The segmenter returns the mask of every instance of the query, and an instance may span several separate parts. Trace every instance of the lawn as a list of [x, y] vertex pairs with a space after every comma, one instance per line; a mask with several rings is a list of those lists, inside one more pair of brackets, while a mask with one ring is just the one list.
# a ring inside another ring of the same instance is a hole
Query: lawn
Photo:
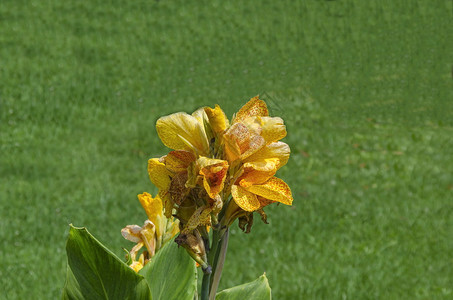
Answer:
[[252, 280], [267, 272], [274, 299], [449, 299], [453, 298], [453, 1], [289, 1], [156, 1], [4, 1], [0, 5], [0, 282], [2, 299], [51, 299], [60, 298], [66, 271], [65, 241], [70, 224], [84, 226], [121, 258], [131, 243], [123, 239], [119, 231], [127, 224], [141, 224], [146, 217], [135, 195], [144, 191], [155, 193], [146, 171], [147, 159], [168, 153], [158, 138], [154, 125], [158, 117], [178, 111], [193, 112], [197, 107], [218, 104], [231, 116], [250, 98], [258, 94], [267, 101], [272, 115], [284, 118], [289, 134], [284, 140], [293, 150], [289, 163], [278, 174], [292, 187], [294, 206], [275, 205], [267, 209], [269, 225], [257, 222], [246, 236], [234, 224], [220, 290]]

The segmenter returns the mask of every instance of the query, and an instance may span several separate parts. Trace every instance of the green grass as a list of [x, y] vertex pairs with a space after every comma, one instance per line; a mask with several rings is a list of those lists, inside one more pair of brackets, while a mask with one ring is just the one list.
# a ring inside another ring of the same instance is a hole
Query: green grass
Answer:
[[168, 152], [158, 139], [154, 126], [156, 118], [177, 111], [191, 112], [200, 106], [220, 104], [230, 116], [253, 95], [264, 94], [274, 115], [283, 116], [289, 133], [285, 140], [292, 148], [292, 158], [279, 174], [291, 185], [295, 199], [293, 207], [274, 206], [267, 209], [270, 225], [257, 222], [248, 236], [233, 227], [221, 289], [253, 280], [266, 271], [275, 299], [448, 299], [453, 297], [453, 157], [453, 81], [451, 71], [453, 63], [453, 5], [451, 1], [223, 1], [200, 1], [188, 4], [184, 1], [54, 1], [4, 1], [0, 8], [0, 284], [4, 299], [54, 299], [60, 297], [66, 268], [65, 243], [69, 223], [86, 227], [119, 256], [123, 255], [121, 248], [132, 246], [119, 235], [123, 225], [143, 222], [145, 216], [135, 195], [144, 191], [155, 192], [146, 174], [146, 160]]

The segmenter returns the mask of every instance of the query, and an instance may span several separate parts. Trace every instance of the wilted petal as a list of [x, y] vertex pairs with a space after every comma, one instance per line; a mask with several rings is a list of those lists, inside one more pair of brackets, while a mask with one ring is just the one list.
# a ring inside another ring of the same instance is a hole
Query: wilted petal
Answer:
[[193, 230], [195, 231], [185, 233], [181, 232], [175, 240], [178, 245], [184, 247], [188, 253], [197, 263], [201, 265], [204, 270], [208, 267], [206, 254], [206, 250], [204, 244], [204, 242], [197, 230]]
[[126, 227], [121, 230], [121, 233], [124, 238], [132, 242], [133, 242], [137, 243], [141, 241], [140, 233], [142, 229], [143, 228], [137, 225], [127, 225]]
[[242, 121], [249, 117], [256, 116], [267, 116], [269, 115], [268, 110], [266, 104], [263, 100], [260, 100], [258, 96], [255, 97], [249, 100], [238, 112], [233, 120], [233, 123], [241, 122]]
[[223, 160], [217, 159], [213, 159], [205, 157], [201, 157], [197, 160], [197, 164], [200, 171], [199, 172], [203, 177], [203, 185], [210, 198], [214, 199], [219, 193], [219, 192], [223, 190], [224, 184], [228, 169], [228, 162]]
[[174, 204], [171, 199], [170, 194], [168, 191], [159, 191], [159, 195], [162, 200], [164, 208], [164, 214], [166, 218], [170, 218], [172, 216], [173, 212], [173, 206]]
[[196, 156], [191, 152], [182, 150], [175, 150], [177, 151], [172, 151], [167, 155], [164, 158], [164, 163], [167, 169], [171, 171], [172, 172], [177, 173], [186, 171], [191, 162], [195, 161], [196, 160]]
[[257, 198], [260, 203], [260, 209], [264, 208], [265, 207], [270, 204], [277, 202], [275, 201], [264, 198], [260, 196], [257, 196]]
[[197, 208], [194, 202], [190, 201], [185, 201], [182, 205], [177, 208], [175, 217], [177, 218], [182, 226], [184, 226], [188, 221], [194, 213]]
[[250, 233], [251, 229], [253, 225], [254, 220], [253, 219], [253, 213], [249, 213], [247, 214], [242, 216], [238, 218], [238, 225], [241, 230], [245, 233]]
[[256, 210], [260, 208], [260, 204], [255, 194], [252, 193], [237, 185], [233, 185], [231, 189], [231, 193], [234, 200], [239, 207], [244, 210], [247, 211], [251, 212]]
[[218, 133], [222, 132], [228, 128], [229, 126], [229, 122], [225, 114], [221, 108], [217, 105], [216, 104], [214, 109], [213, 109], [209, 107], [205, 107], [204, 109], [209, 121], [210, 125], [214, 132]]
[[172, 173], [166, 168], [164, 163], [160, 162], [158, 158], [153, 158], [148, 160], [148, 171], [151, 182], [161, 190], [166, 190], [170, 187], [171, 177]]
[[148, 251], [150, 257], [154, 256], [156, 249], [156, 227], [154, 223], [149, 220], [146, 220], [142, 229], [140, 233], [143, 241]]
[[250, 192], [257, 195], [267, 199], [283, 203], [284, 204], [291, 205], [293, 200], [290, 188], [284, 181], [278, 178], [273, 177], [266, 182], [260, 185], [253, 185], [245, 189]]
[[172, 202], [178, 204], [176, 205], [181, 205], [181, 204], [185, 199], [190, 190], [186, 187], [186, 183], [188, 178], [188, 174], [186, 173], [178, 173], [173, 176], [173, 177], [171, 181], [170, 186], [168, 191]]
[[160, 138], [164, 144], [171, 149], [192, 151], [201, 155], [207, 153], [209, 146], [203, 123], [199, 121], [203, 119], [198, 114], [196, 117], [182, 112], [159, 118], [156, 124], [156, 129]]
[[211, 221], [210, 214], [212, 212], [212, 208], [204, 206], [202, 206], [195, 210], [195, 211], [189, 219], [187, 223], [182, 231], [183, 234], [190, 232], [196, 228], [201, 225], [211, 225]]
[[[138, 242], [134, 247], [133, 247], [129, 253], [130, 255], [130, 257], [132, 261], [136, 261], [136, 256], [138, 252], [144, 245], [143, 241]], [[143, 263], [144, 265], [144, 261], [143, 259]]]

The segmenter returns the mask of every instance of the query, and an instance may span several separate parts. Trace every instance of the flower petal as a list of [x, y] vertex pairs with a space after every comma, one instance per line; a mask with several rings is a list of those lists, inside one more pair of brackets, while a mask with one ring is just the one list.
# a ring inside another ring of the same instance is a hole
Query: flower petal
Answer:
[[236, 123], [231, 126], [225, 133], [223, 137], [224, 138], [225, 152], [230, 163], [238, 159], [239, 158], [244, 159], [257, 151], [265, 145], [265, 141], [260, 135], [253, 131], [249, 130], [245, 124], [240, 123]]
[[154, 223], [149, 220], [146, 220], [144, 224], [143, 228], [141, 232], [141, 236], [146, 248], [147, 248], [150, 257], [154, 256], [156, 249], [156, 227]]
[[202, 127], [204, 128], [204, 123], [206, 119], [207, 121], [207, 116], [205, 112], [204, 107], [201, 107], [192, 113], [192, 116], [196, 118], [199, 123], [203, 125]]
[[257, 196], [257, 198], [260, 203], [260, 209], [264, 208], [266, 206], [275, 202], [275, 201], [264, 198], [260, 196]]
[[124, 238], [132, 242], [133, 242], [137, 243], [141, 241], [140, 233], [142, 229], [140, 226], [136, 225], [127, 225], [126, 227], [121, 230], [121, 233]]
[[191, 152], [182, 150], [175, 150], [177, 151], [172, 151], [167, 155], [164, 158], [164, 163], [167, 169], [175, 173], [183, 172], [186, 171], [190, 163], [196, 160], [196, 156]]
[[164, 145], [175, 150], [185, 150], [194, 152], [202, 155], [207, 153], [209, 146], [205, 130], [200, 116], [192, 116], [183, 112], [179, 112], [161, 118], [157, 120], [156, 127], [157, 132]]
[[262, 117], [262, 132], [261, 134], [266, 141], [267, 144], [278, 141], [279, 140], [283, 138], [287, 135], [286, 126], [285, 127], [284, 122], [281, 118], [277, 117]]
[[129, 266], [137, 273], [143, 268], [143, 264], [139, 261], [133, 261], [131, 265]]
[[214, 199], [219, 193], [219, 192], [223, 190], [224, 184], [228, 169], [228, 162], [224, 160], [207, 158], [202, 156], [197, 161], [197, 165], [200, 171], [199, 172], [203, 177], [203, 185], [210, 198]]
[[267, 116], [269, 115], [268, 110], [266, 104], [262, 99], [261, 101], [257, 95], [256, 97], [252, 98], [239, 110], [234, 119], [232, 123], [235, 123], [240, 122], [249, 117], [256, 116]]
[[148, 171], [151, 182], [157, 187], [161, 190], [168, 190], [169, 186], [170, 186], [171, 178], [172, 173], [171, 172], [167, 170], [164, 163], [160, 162], [158, 158], [153, 158], [148, 160]]
[[276, 158], [280, 160], [279, 168], [286, 164], [289, 158], [290, 154], [290, 148], [286, 143], [278, 141], [280, 142], [275, 142], [265, 146], [260, 149], [245, 159], [244, 162], [261, 162], [267, 159], [271, 159]]
[[265, 141], [263, 137], [259, 135], [254, 135], [249, 141], [248, 147], [246, 151], [242, 153], [241, 158], [243, 160], [255, 153], [264, 146], [265, 146]]
[[247, 211], [251, 212], [256, 210], [260, 208], [260, 203], [257, 198], [254, 194], [237, 185], [233, 185], [231, 189], [231, 193], [234, 200], [239, 207], [244, 210]]
[[271, 158], [255, 162], [248, 162], [243, 165], [244, 169], [244, 173], [241, 177], [239, 183], [243, 187], [247, 187], [253, 185], [266, 183], [265, 182], [274, 176], [278, 168], [279, 168], [280, 162], [278, 158]]
[[160, 190], [158, 194], [161, 199], [163, 203], [164, 209], [164, 214], [166, 218], [171, 218], [171, 217], [173, 213], [173, 206], [174, 204], [171, 199], [170, 194], [168, 191], [164, 191]]
[[172, 202], [178, 204], [176, 205], [181, 205], [184, 200], [185, 200], [187, 195], [190, 191], [191, 190], [186, 187], [186, 184], [188, 177], [187, 173], [176, 173], [172, 178], [168, 191]]
[[275, 177], [273, 177], [263, 184], [259, 185], [253, 185], [245, 189], [250, 192], [257, 195], [267, 199], [283, 203], [291, 206], [293, 199], [290, 188], [283, 180]]
[[[163, 216], [163, 207], [162, 202], [159, 196], [157, 196], [154, 198], [148, 193], [144, 192], [146, 193], [140, 194], [139, 193], [138, 198], [147, 215], [149, 220], [158, 227]], [[160, 228], [159, 228], [155, 230], [159, 232], [164, 229]]]
[[213, 109], [209, 107], [205, 107], [204, 109], [208, 118], [210, 124], [213, 131], [217, 133], [222, 132], [228, 128], [229, 126], [229, 122], [225, 114], [221, 108], [217, 105], [216, 104], [214, 109]]
[[211, 225], [211, 219], [210, 214], [212, 210], [212, 208], [204, 206], [202, 206], [195, 210], [195, 211], [189, 219], [183, 230], [181, 232], [182, 234], [186, 234], [190, 232], [200, 225]]

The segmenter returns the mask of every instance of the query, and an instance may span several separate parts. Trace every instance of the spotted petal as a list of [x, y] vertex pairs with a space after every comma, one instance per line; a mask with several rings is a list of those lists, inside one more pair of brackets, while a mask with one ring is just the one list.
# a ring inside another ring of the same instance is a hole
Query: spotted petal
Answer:
[[177, 151], [172, 151], [167, 155], [164, 158], [164, 162], [167, 169], [175, 173], [184, 172], [186, 171], [190, 163], [196, 160], [196, 156], [191, 152], [183, 150], [175, 150]]
[[289, 158], [290, 154], [290, 148], [286, 143], [278, 141], [280, 142], [275, 142], [265, 146], [261, 148], [257, 151], [245, 159], [244, 162], [259, 162], [266, 161], [266, 159], [272, 159], [277, 158], [279, 161], [279, 168], [286, 164]]
[[268, 110], [266, 104], [263, 100], [260, 100], [258, 96], [257, 96], [253, 98], [248, 102], [239, 110], [234, 119], [233, 122], [234, 123], [240, 122], [249, 117], [256, 116], [267, 116], [269, 115]]
[[211, 225], [211, 219], [210, 214], [212, 210], [212, 208], [205, 206], [201, 206], [192, 214], [187, 223], [182, 231], [183, 235], [190, 232], [200, 225]]
[[253, 185], [246, 188], [248, 192], [255, 194], [269, 200], [280, 202], [284, 204], [291, 205], [293, 200], [290, 188], [283, 180], [275, 177], [273, 177], [266, 182], [260, 185]]
[[227, 174], [228, 168], [228, 162], [224, 160], [207, 158], [208, 157], [200, 157], [197, 161], [197, 165], [200, 171], [199, 172], [203, 177], [203, 185], [210, 198], [214, 199], [223, 189], [225, 179]]
[[266, 183], [265, 182], [274, 176], [278, 168], [279, 168], [280, 162], [278, 158], [271, 158], [255, 162], [248, 162], [243, 165], [244, 169], [244, 173], [241, 177], [239, 182], [242, 187], [247, 187], [253, 185]]
[[265, 145], [265, 141], [263, 137], [256, 133], [253, 129], [249, 129], [245, 124], [239, 123], [235, 123], [225, 132], [224, 136], [225, 152], [230, 163], [240, 158], [244, 159], [256, 152]]
[[239, 207], [244, 210], [247, 211], [251, 212], [256, 210], [260, 208], [260, 203], [257, 198], [256, 195], [237, 185], [233, 185], [231, 189], [231, 193], [234, 200]]

